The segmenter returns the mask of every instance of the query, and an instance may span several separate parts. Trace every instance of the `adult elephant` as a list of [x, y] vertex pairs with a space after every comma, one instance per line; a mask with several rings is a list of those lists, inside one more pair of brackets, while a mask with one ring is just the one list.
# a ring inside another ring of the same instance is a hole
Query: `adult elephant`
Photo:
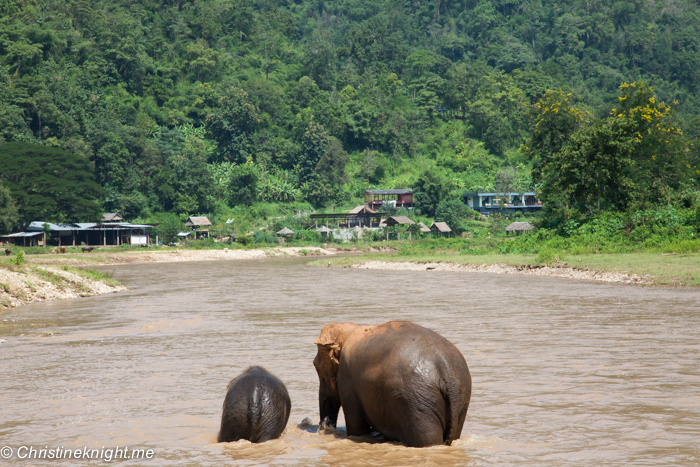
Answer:
[[437, 333], [410, 322], [391, 321], [377, 326], [359, 326], [353, 323], [331, 324], [325, 326], [316, 341], [318, 352], [313, 362], [319, 377], [319, 399], [321, 423], [335, 427], [340, 407], [344, 411], [347, 433], [352, 436], [367, 434], [376, 430], [387, 438], [400, 441], [411, 447], [420, 447], [443, 444], [449, 445], [459, 437], [466, 417], [471, 394], [471, 377], [465, 358], [454, 345]]

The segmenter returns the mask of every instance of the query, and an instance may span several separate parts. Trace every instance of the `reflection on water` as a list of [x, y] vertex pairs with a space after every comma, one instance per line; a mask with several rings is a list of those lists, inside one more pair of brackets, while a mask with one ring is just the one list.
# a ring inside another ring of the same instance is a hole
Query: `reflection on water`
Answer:
[[[302, 259], [131, 265], [104, 267], [133, 289], [116, 295], [29, 305], [2, 314], [0, 354], [0, 446], [141, 447], [155, 449], [157, 457], [147, 465], [181, 464], [389, 466], [398, 465], [698, 465], [700, 461], [700, 380], [699, 357], [700, 291], [619, 286], [543, 277], [338, 269], [304, 266]], [[343, 431], [344, 419], [339, 417], [339, 431], [318, 431], [317, 378], [312, 362], [315, 353], [314, 338], [327, 322], [381, 323], [391, 319], [412, 320], [450, 339], [465, 355], [473, 377], [473, 395], [462, 437], [451, 446], [412, 449], [374, 437], [348, 438]], [[285, 382], [293, 404], [289, 425], [280, 439], [258, 445], [245, 442], [216, 444], [221, 408], [229, 380], [251, 364], [262, 365]], [[55, 465], [56, 461], [14, 461], [28, 465]], [[52, 337], [36, 337], [43, 331], [59, 332]]]

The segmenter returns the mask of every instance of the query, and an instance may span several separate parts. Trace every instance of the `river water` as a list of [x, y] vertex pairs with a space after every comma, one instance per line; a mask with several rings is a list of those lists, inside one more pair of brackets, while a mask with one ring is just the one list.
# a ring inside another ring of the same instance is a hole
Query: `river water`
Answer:
[[[532, 276], [341, 269], [305, 265], [300, 259], [143, 264], [103, 267], [132, 290], [113, 295], [28, 305], [0, 314], [8, 322], [0, 328], [0, 397], [0, 445], [97, 449], [129, 446], [153, 449], [156, 457], [148, 461], [120, 461], [119, 465], [314, 465], [318, 466], [475, 465], [598, 466], [602, 465], [691, 466], [700, 464], [700, 290], [647, 288]], [[381, 323], [390, 320], [411, 320], [443, 335], [462, 350], [473, 377], [473, 393], [462, 437], [451, 446], [413, 449], [371, 438], [357, 440], [344, 437], [342, 415], [335, 433], [318, 433], [318, 381], [312, 362], [316, 350], [313, 340], [327, 322]], [[280, 439], [257, 445], [244, 442], [216, 444], [221, 408], [228, 381], [249, 365], [262, 365], [286, 383], [293, 403], [288, 428]], [[16, 465], [79, 464], [75, 461], [14, 459]], [[52, 331], [54, 336], [36, 337], [39, 333]]]

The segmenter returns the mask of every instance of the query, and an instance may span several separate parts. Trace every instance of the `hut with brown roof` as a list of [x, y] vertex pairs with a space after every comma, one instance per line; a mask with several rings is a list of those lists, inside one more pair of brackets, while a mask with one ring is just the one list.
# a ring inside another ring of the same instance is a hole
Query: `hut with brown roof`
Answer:
[[506, 235], [509, 232], [515, 232], [516, 236], [521, 232], [526, 232], [530, 230], [534, 229], [534, 226], [528, 222], [514, 222], [506, 227]]
[[186, 226], [192, 229], [195, 233], [195, 238], [209, 237], [209, 231], [206, 227], [213, 225], [208, 218], [204, 216], [190, 216], [185, 223], [185, 227]]
[[[396, 234], [399, 241], [400, 237], [400, 233], [408, 233], [409, 241], [411, 238], [410, 225], [415, 225], [415, 222], [405, 216], [391, 216], [382, 222], [386, 230], [386, 238], [388, 242], [389, 236], [389, 227], [397, 226]], [[406, 225], [408, 226], [407, 230], [403, 231], [399, 230], [401, 225]]]
[[429, 233], [431, 232], [430, 228], [426, 226], [423, 222], [418, 222], [417, 224], [419, 227], [421, 232], [425, 233]]
[[103, 213], [103, 217], [101, 221], [102, 223], [106, 223], [121, 222], [125, 220], [117, 213]]
[[430, 226], [430, 231], [433, 232], [441, 234], [447, 233], [449, 237], [449, 235], [452, 231], [452, 229], [444, 222], [435, 222]]

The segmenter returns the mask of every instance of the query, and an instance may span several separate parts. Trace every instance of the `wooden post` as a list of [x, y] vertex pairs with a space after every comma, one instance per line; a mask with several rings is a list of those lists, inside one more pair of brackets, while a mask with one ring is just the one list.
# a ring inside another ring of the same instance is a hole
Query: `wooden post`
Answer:
[[47, 236], [45, 231], [43, 235], [44, 241], [44, 246], [45, 248], [48, 247], [47, 242]]
[[76, 239], [75, 230], [72, 230], [72, 233], [73, 247], [75, 247]]

